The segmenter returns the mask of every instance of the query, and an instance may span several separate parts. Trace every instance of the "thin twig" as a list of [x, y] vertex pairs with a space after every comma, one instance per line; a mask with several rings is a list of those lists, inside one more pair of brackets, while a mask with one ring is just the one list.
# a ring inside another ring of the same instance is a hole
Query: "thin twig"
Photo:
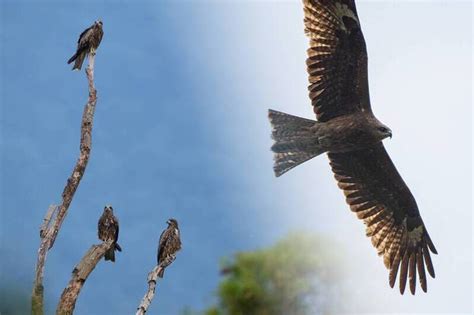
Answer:
[[[36, 267], [36, 275], [33, 288], [32, 297], [32, 313], [35, 315], [44, 315], [43, 298], [43, 281], [44, 267], [48, 250], [52, 248], [66, 215], [73, 198], [85, 171], [88, 162], [91, 149], [93, 119], [97, 100], [96, 91], [94, 84], [94, 64], [95, 54], [89, 54], [89, 65], [86, 71], [88, 82], [89, 96], [83, 112], [81, 127], [80, 154], [71, 176], [68, 179], [62, 194], [62, 201], [57, 211], [51, 211], [51, 206], [48, 210], [43, 223], [40, 228], [41, 243], [38, 251], [38, 255]], [[54, 212], [55, 216], [52, 218]]]
[[154, 267], [152, 271], [148, 275], [147, 282], [148, 280], [148, 289], [141, 302], [137, 309], [136, 315], [144, 315], [150, 306], [155, 294], [156, 284], [158, 279], [158, 275], [162, 269], [164, 269], [170, 265], [176, 258], [176, 256], [172, 255], [158, 265]]
[[78, 265], [76, 265], [72, 272], [72, 276], [70, 281], [66, 288], [64, 289], [57, 307], [56, 314], [64, 315], [73, 314], [73, 313], [77, 299], [84, 284], [90, 274], [109, 249], [114, 245], [114, 240], [110, 240], [99, 245], [92, 245], [91, 247], [80, 261]]

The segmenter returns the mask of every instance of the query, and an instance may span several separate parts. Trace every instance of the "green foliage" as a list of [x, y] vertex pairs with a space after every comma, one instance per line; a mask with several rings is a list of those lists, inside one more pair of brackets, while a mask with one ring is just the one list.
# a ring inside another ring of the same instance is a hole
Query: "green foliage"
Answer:
[[289, 315], [329, 314], [338, 290], [337, 286], [339, 271], [337, 260], [331, 252], [334, 247], [316, 236], [299, 233], [291, 235], [270, 248], [236, 254], [232, 261], [224, 263], [222, 271], [225, 277], [218, 288], [218, 304], [205, 312], [206, 315]]

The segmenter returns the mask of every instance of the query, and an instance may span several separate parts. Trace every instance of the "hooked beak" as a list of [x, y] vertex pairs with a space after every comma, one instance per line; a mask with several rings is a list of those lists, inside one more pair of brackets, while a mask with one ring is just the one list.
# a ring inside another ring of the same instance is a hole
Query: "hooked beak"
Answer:
[[391, 140], [392, 136], [392, 132], [391, 129], [388, 133]]

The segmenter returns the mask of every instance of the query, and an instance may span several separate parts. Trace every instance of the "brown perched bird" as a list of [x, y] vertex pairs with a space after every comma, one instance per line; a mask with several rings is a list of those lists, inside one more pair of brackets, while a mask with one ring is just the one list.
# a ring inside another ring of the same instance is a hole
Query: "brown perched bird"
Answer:
[[122, 251], [121, 246], [117, 243], [119, 234], [119, 224], [118, 220], [113, 213], [113, 209], [111, 205], [106, 205], [104, 209], [103, 213], [98, 222], [98, 236], [100, 240], [105, 241], [113, 240], [114, 244], [105, 254], [105, 261], [109, 260], [115, 263], [115, 250]]
[[[158, 266], [162, 262], [166, 260], [175, 255], [181, 248], [180, 232], [178, 226], [178, 222], [172, 218], [167, 221], [168, 227], [164, 230], [160, 236], [157, 254], [157, 260]], [[161, 279], [163, 277], [165, 268], [162, 268], [158, 275]]]
[[79, 38], [76, 52], [68, 61], [68, 65], [74, 61], [73, 71], [74, 69], [80, 70], [85, 59], [88, 54], [95, 54], [95, 51], [98, 47], [102, 39], [103, 35], [103, 31], [102, 27], [103, 25], [102, 21], [99, 20], [94, 22], [94, 24], [85, 30], [81, 33]]
[[350, 0], [303, 0], [305, 32], [310, 40], [306, 64], [309, 75], [309, 95], [318, 121], [310, 120], [271, 110], [269, 114], [272, 130], [275, 175], [279, 176], [307, 160], [326, 152], [339, 187], [343, 190], [350, 208], [367, 226], [366, 230], [389, 272], [389, 285], [393, 287], [399, 270], [399, 289], [403, 295], [408, 277], [411, 293], [415, 294], [417, 273], [422, 290], [427, 291], [425, 268], [434, 279], [435, 275], [429, 251], [438, 254], [421, 217], [415, 200], [393, 164], [382, 143], [383, 139], [393, 136], [391, 130], [377, 119], [372, 112], [369, 96], [366, 47], [354, 1]]

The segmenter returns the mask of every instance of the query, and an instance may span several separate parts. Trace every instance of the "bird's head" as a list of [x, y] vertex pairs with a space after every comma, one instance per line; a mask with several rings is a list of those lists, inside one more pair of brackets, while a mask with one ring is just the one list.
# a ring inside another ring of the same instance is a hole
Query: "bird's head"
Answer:
[[113, 209], [112, 205], [108, 204], [107, 204], [104, 209], [104, 212], [109, 212], [113, 213]]
[[177, 228], [178, 227], [178, 223], [176, 219], [172, 218], [170, 218], [167, 222], [168, 225], [172, 226]]
[[93, 23], [97, 26], [102, 27], [103, 23], [101, 20], [102, 19], [99, 19]]
[[374, 129], [375, 137], [380, 140], [382, 140], [389, 137], [390, 138], [392, 138], [392, 132], [390, 128], [383, 124], [377, 121], [377, 122]]

